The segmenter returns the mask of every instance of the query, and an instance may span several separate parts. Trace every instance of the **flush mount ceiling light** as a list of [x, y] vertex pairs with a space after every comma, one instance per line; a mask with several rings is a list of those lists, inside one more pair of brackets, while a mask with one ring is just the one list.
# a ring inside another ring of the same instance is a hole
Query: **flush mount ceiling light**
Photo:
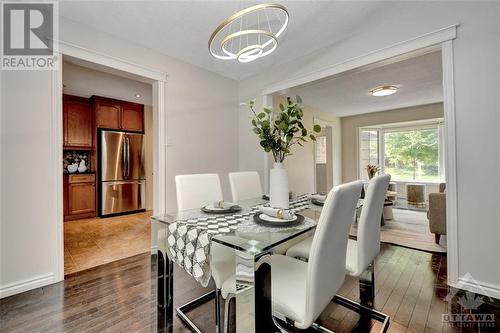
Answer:
[[391, 95], [397, 92], [398, 88], [397, 86], [391, 85], [386, 85], [388, 86], [383, 86], [377, 87], [369, 91], [369, 92], [372, 96], [376, 96], [378, 97]]
[[277, 4], [259, 4], [242, 10], [234, 14], [222, 22], [214, 31], [210, 37], [208, 44], [209, 51], [214, 57], [224, 60], [237, 60], [243, 63], [252, 61], [270, 54], [277, 48], [278, 42], [278, 38], [285, 30], [288, 24], [289, 18], [289, 14], [284, 6]]
[[135, 95], [136, 98], [140, 98], [143, 96], [141, 94], [137, 93]]

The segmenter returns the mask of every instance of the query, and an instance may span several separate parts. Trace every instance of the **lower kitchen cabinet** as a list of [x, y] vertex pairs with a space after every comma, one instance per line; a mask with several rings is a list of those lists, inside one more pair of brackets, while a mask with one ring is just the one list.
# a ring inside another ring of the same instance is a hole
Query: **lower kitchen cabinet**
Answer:
[[67, 221], [76, 219], [87, 218], [96, 216], [96, 189], [95, 174], [71, 174], [69, 175], [64, 175], [64, 220]]

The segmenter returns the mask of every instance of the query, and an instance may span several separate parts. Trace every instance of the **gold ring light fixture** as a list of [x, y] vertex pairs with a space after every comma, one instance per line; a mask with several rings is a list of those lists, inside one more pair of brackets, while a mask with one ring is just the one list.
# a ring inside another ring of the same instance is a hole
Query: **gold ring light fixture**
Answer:
[[210, 37], [208, 44], [209, 52], [216, 58], [224, 60], [237, 60], [242, 63], [247, 63], [268, 55], [275, 51], [278, 45], [278, 38], [285, 30], [288, 24], [289, 18], [289, 14], [284, 6], [277, 4], [259, 4], [242, 10], [234, 14], [222, 22], [214, 31]]

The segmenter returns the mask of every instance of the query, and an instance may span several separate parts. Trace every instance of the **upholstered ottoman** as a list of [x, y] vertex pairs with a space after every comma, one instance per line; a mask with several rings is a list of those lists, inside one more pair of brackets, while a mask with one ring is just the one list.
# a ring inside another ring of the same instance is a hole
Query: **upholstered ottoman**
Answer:
[[423, 184], [407, 184], [406, 186], [406, 190], [407, 202], [409, 205], [413, 205], [421, 207], [425, 207], [426, 206], [425, 195], [425, 185]]

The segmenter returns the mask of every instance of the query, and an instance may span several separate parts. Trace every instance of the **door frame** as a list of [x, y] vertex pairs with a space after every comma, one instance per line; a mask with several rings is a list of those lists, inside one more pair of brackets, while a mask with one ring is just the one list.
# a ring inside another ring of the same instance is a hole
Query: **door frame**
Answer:
[[[334, 165], [335, 155], [334, 128], [334, 124], [331, 122], [318, 117], [313, 117], [313, 124], [319, 125], [324, 129], [329, 128], [331, 137], [331, 147], [330, 147], [332, 158], [330, 168], [328, 168], [328, 161], [327, 164], [327, 172], [332, 172], [332, 186], [334, 187], [341, 183], [341, 179], [336, 179], [335, 174], [335, 169]], [[316, 165], [316, 142], [314, 142], [314, 157], [313, 155], [314, 170], [315, 192], [317, 193]]]
[[[153, 139], [153, 214], [158, 215], [165, 212], [166, 202], [166, 163], [167, 159], [166, 152], [166, 125], [165, 92], [167, 73], [150, 68], [73, 44], [58, 40], [59, 50], [58, 69], [53, 71], [52, 84], [52, 99], [54, 107], [52, 113], [52, 152], [49, 163], [53, 166], [53, 176], [56, 180], [57, 196], [57, 228], [56, 243], [58, 254], [56, 259], [57, 263], [57, 270], [54, 283], [64, 280], [64, 250], [63, 185], [63, 167], [62, 163], [63, 157], [63, 128], [62, 117], [63, 113], [62, 106], [63, 85], [62, 78], [62, 56], [69, 56], [114, 70], [131, 74], [152, 85]], [[151, 230], [151, 252], [155, 254], [157, 249], [156, 240], [156, 231], [153, 224]]]
[[[445, 164], [446, 172], [445, 177], [447, 189], [446, 207], [447, 219], [447, 271], [448, 285], [455, 286], [462, 285], [467, 281], [459, 276], [458, 245], [457, 183], [456, 138], [454, 83], [453, 41], [457, 36], [458, 23], [407, 40], [396, 43], [380, 49], [333, 64], [312, 72], [276, 83], [262, 91], [263, 108], [272, 106], [272, 95], [291, 88], [302, 85], [362, 67], [385, 61], [392, 58], [397, 57], [431, 48], [440, 49], [442, 54], [443, 86], [443, 99], [445, 126], [445, 149], [446, 159]], [[265, 175], [265, 184], [268, 184], [270, 163], [264, 163]]]

